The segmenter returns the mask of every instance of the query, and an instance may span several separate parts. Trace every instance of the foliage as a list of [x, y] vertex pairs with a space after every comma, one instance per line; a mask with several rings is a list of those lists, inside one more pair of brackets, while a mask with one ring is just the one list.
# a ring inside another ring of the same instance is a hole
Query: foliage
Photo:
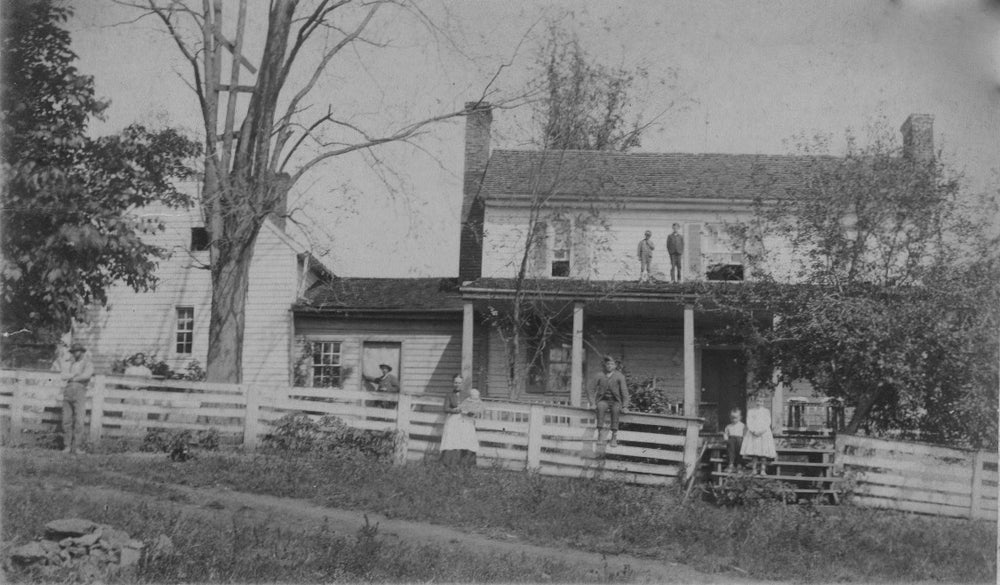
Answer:
[[145, 364], [150, 370], [153, 376], [162, 379], [194, 381], [205, 381], [205, 371], [197, 360], [190, 360], [183, 370], [174, 370], [168, 362], [158, 358], [156, 354], [148, 355], [143, 352], [138, 352], [115, 360], [111, 363], [111, 372], [118, 375], [123, 374], [128, 366], [136, 356], [141, 355], [145, 356]]
[[661, 379], [654, 376], [636, 376], [626, 370], [625, 374], [629, 393], [629, 410], [636, 412], [663, 414], [670, 412], [668, 399]]
[[147, 452], [167, 452], [172, 461], [185, 461], [193, 457], [191, 448], [208, 451], [214, 451], [219, 448], [220, 436], [216, 429], [193, 431], [187, 429], [181, 430], [173, 430], [154, 428], [147, 431], [139, 450]]
[[[779, 205], [758, 199], [753, 220], [734, 226], [731, 232], [757, 252], [749, 258], [759, 281], [739, 288], [723, 287], [710, 291], [710, 298], [735, 316], [740, 324], [729, 331], [746, 347], [759, 386], [770, 385], [775, 367], [790, 379], [806, 379], [822, 394], [843, 399], [855, 414], [845, 430], [852, 433], [862, 428], [874, 433], [901, 432], [927, 440], [972, 447], [996, 446], [997, 368], [1000, 291], [1000, 242], [988, 235], [988, 208], [961, 192], [960, 184], [940, 162], [916, 160], [901, 155], [888, 139], [875, 139], [870, 147], [851, 150], [845, 158], [805, 156], [799, 175], [785, 185], [787, 198]], [[772, 253], [779, 241], [791, 245], [789, 257], [803, 259], [792, 270]], [[781, 315], [774, 325], [760, 322], [759, 313]]]
[[625, 152], [640, 146], [640, 138], [646, 127], [642, 123], [640, 114], [629, 120], [632, 107], [632, 88], [637, 79], [644, 79], [648, 72], [643, 68], [608, 67], [600, 64], [584, 51], [577, 36], [552, 25], [549, 29], [547, 42], [537, 55], [537, 64], [544, 78], [545, 98], [537, 102], [534, 114], [536, 123], [540, 128], [542, 148], [546, 150], [593, 150]]
[[118, 281], [140, 292], [156, 284], [154, 269], [165, 251], [143, 242], [140, 236], [163, 229], [157, 220], [136, 215], [134, 209], [157, 201], [173, 207], [189, 205], [188, 197], [176, 189], [173, 181], [194, 175], [185, 162], [200, 153], [199, 146], [171, 129], [156, 131], [133, 125], [117, 135], [95, 138], [87, 137], [87, 121], [102, 114], [108, 104], [95, 98], [93, 79], [77, 72], [69, 33], [63, 27], [72, 10], [50, 1], [18, 0], [5, 7], [2, 111], [4, 176], [2, 242], [4, 265], [2, 272], [2, 313], [6, 330], [27, 328], [43, 339], [68, 332], [72, 319], [83, 317], [89, 304], [106, 302], [106, 290]]
[[720, 485], [711, 484], [705, 487], [709, 499], [720, 506], [754, 506], [769, 502], [794, 503], [796, 498], [794, 487], [784, 482], [745, 470], [741, 470], [724, 477]]
[[347, 425], [336, 416], [326, 415], [316, 420], [306, 414], [293, 413], [284, 416], [275, 422], [275, 429], [263, 438], [263, 446], [267, 449], [300, 453], [331, 451], [352, 451], [377, 460], [390, 460], [394, 456], [398, 435], [397, 431], [377, 431], [353, 428]]

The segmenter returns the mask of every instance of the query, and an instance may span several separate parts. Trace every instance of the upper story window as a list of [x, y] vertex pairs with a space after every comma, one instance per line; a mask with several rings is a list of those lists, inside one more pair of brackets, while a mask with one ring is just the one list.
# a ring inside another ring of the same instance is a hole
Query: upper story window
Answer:
[[705, 224], [701, 245], [704, 262], [706, 279], [720, 281], [744, 281], [744, 261], [743, 254], [738, 249], [724, 224]]
[[176, 326], [175, 349], [176, 353], [180, 355], [191, 355], [193, 351], [194, 320], [194, 307], [177, 307], [176, 312]]
[[189, 248], [191, 252], [198, 252], [208, 250], [210, 245], [210, 240], [208, 232], [205, 227], [191, 227], [190, 244]]
[[569, 277], [571, 273], [571, 248], [572, 244], [571, 229], [571, 221], [564, 219], [556, 219], [551, 221], [552, 231], [552, 244], [550, 258], [550, 276], [555, 277]]

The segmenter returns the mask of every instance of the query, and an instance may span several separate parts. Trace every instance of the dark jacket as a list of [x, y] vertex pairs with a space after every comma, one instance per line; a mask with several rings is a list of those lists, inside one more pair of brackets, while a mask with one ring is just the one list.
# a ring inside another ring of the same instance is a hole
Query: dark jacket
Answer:
[[672, 233], [668, 236], [666, 245], [668, 254], [673, 255], [678, 255], [683, 254], [684, 248], [684, 241], [682, 236], [678, 233], [676, 234]]
[[591, 404], [596, 406], [597, 402], [602, 399], [609, 399], [605, 397], [610, 395], [610, 399], [619, 402], [623, 409], [627, 409], [629, 402], [629, 398], [626, 380], [623, 374], [619, 371], [614, 371], [610, 375], [603, 373], [598, 377], [593, 385], [593, 390], [590, 396], [590, 400]]

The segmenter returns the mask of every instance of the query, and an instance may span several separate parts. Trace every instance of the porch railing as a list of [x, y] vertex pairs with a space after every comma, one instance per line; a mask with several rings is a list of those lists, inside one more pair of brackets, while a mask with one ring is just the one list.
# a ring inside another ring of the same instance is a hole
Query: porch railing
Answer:
[[[441, 395], [390, 394], [323, 388], [267, 388], [238, 384], [217, 384], [96, 376], [89, 393], [90, 440], [141, 439], [151, 430], [216, 430], [225, 442], [254, 449], [274, 427], [275, 422], [287, 413], [304, 413], [312, 416], [335, 415], [354, 428], [399, 431], [401, 439], [396, 458], [402, 463], [437, 456], [445, 416]], [[689, 476], [697, 467], [700, 419], [677, 416], [624, 414], [616, 448], [597, 443], [593, 411], [565, 405], [532, 404], [487, 400], [485, 412], [476, 424], [480, 444], [480, 465], [497, 465], [511, 469], [530, 469], [546, 475], [611, 479], [644, 484], [662, 484], [680, 475]], [[0, 371], [0, 430], [7, 445], [27, 442], [30, 434], [52, 432], [60, 425], [61, 381], [50, 373]]]

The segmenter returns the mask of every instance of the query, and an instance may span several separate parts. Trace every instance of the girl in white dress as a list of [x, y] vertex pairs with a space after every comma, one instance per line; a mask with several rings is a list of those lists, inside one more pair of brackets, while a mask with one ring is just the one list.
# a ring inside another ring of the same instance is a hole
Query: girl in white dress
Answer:
[[765, 474], [768, 459], [776, 459], [776, 454], [773, 436], [771, 428], [771, 411], [764, 406], [764, 397], [758, 393], [755, 399], [755, 405], [747, 411], [746, 430], [740, 452], [741, 456], [748, 458], [752, 461], [753, 473]]

